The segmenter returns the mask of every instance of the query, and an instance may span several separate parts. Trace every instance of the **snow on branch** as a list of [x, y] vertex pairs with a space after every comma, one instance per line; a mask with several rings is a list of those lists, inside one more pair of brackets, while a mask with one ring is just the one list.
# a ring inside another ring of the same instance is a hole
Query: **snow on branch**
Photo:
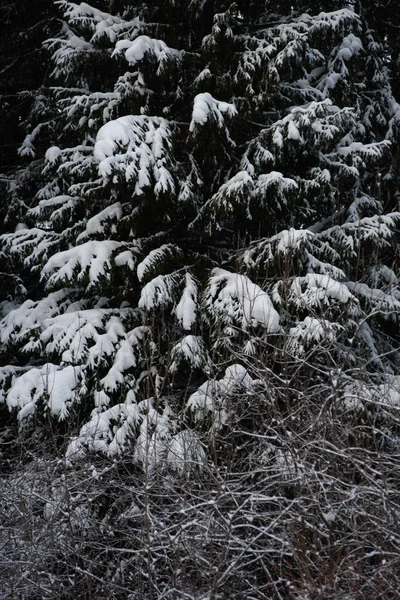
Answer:
[[145, 35], [141, 35], [132, 41], [124, 39], [117, 42], [112, 56], [123, 54], [130, 65], [133, 66], [142, 61], [148, 55], [156, 60], [159, 65], [158, 74], [164, 70], [167, 63], [171, 61], [180, 61], [184, 52], [175, 49], [169, 48], [165, 42], [161, 40], [151, 38]]
[[84, 302], [78, 299], [81, 293], [80, 289], [74, 289], [63, 288], [37, 301], [29, 299], [19, 306], [8, 312], [0, 322], [1, 333], [0, 340], [5, 346], [15, 343], [27, 343], [28, 339], [31, 351], [36, 347], [41, 348], [41, 344], [40, 339], [37, 334], [42, 330], [45, 320], [56, 316], [69, 310], [70, 305], [74, 303], [75, 311], [79, 308], [84, 308]]
[[363, 47], [361, 39], [350, 32], [342, 41], [331, 53], [326, 72], [323, 73], [317, 85], [317, 89], [320, 89], [324, 97], [328, 96], [331, 90], [335, 88], [339, 82], [348, 79], [349, 73], [347, 62], [359, 54]]
[[270, 238], [262, 240], [258, 240], [251, 245], [243, 254], [243, 262], [248, 266], [252, 267], [263, 263], [270, 264], [274, 262], [278, 255], [283, 256], [301, 252], [301, 250], [310, 246], [310, 238], [314, 237], [313, 233], [307, 229], [297, 229], [291, 228], [288, 230], [284, 230], [275, 235]]
[[118, 456], [129, 448], [133, 448], [133, 462], [146, 470], [149, 475], [156, 470], [168, 469], [183, 473], [191, 472], [195, 468], [202, 468], [206, 461], [205, 453], [198, 436], [194, 431], [186, 429], [176, 432], [176, 425], [173, 413], [167, 404], [162, 411], [156, 409], [153, 398], [148, 398], [136, 403], [133, 394], [129, 391], [124, 402], [116, 405], [101, 412], [94, 412], [89, 422], [82, 427], [79, 435], [71, 440], [66, 453], [66, 458], [71, 464], [85, 456], [89, 452], [98, 452], [111, 456]]
[[114, 357], [113, 363], [106, 376], [100, 380], [100, 384], [106, 392], [115, 392], [126, 380], [127, 371], [137, 366], [137, 357], [134, 348], [129, 339], [125, 339], [120, 342]]
[[107, 223], [112, 223], [121, 219], [122, 215], [122, 206], [120, 202], [117, 202], [105, 208], [87, 221], [85, 229], [77, 238], [77, 243], [92, 236], [103, 234]]
[[165, 307], [174, 303], [178, 290], [181, 278], [176, 272], [171, 274], [163, 275], [159, 275], [151, 280], [143, 287], [138, 305], [141, 308], [145, 310], [150, 310], [156, 307]]
[[69, 409], [79, 397], [78, 389], [82, 384], [83, 371], [81, 366], [68, 366], [63, 368], [47, 362], [42, 368], [33, 368], [14, 379], [6, 399], [7, 406], [11, 410], [15, 408], [18, 410], [18, 418], [20, 422], [35, 413], [37, 403], [44, 401], [51, 415], [64, 420], [68, 415]]
[[79, 202], [79, 198], [63, 194], [48, 198], [39, 201], [38, 205], [28, 210], [27, 215], [34, 218], [43, 225], [43, 223], [49, 223], [52, 227], [59, 222], [68, 211], [73, 211]]
[[388, 148], [391, 144], [389, 140], [384, 140], [380, 142], [376, 142], [368, 144], [364, 144], [360, 142], [353, 142], [346, 146], [342, 146], [338, 148], [337, 152], [340, 156], [347, 157], [351, 156], [358, 155], [366, 159], [370, 158], [376, 162], [377, 159], [381, 159], [384, 155]]
[[98, 130], [94, 151], [94, 157], [98, 164], [99, 173], [105, 183], [118, 177], [127, 182], [135, 185], [135, 195], [143, 195], [145, 190], [152, 187], [156, 196], [166, 193], [175, 193], [175, 182], [172, 173], [173, 158], [171, 154], [172, 148], [172, 131], [171, 124], [166, 120], [160, 117], [134, 116], [124, 116], [106, 124]]
[[57, 2], [64, 8], [64, 16], [73, 26], [79, 29], [89, 29], [92, 33], [91, 42], [98, 42], [105, 38], [113, 43], [122, 37], [127, 38], [131, 38], [136, 37], [141, 30], [142, 24], [138, 18], [128, 21], [120, 17], [106, 13], [84, 2], [77, 4], [66, 1]]
[[258, 380], [253, 380], [246, 369], [241, 364], [233, 364], [227, 368], [223, 377], [219, 380], [213, 379], [208, 380], [201, 385], [189, 398], [187, 402], [187, 410], [194, 415], [195, 421], [202, 422], [209, 416], [213, 417], [212, 427], [217, 429], [228, 423], [229, 417], [229, 401], [234, 395], [242, 393], [248, 393], [258, 384]]
[[351, 212], [347, 221], [340, 226], [336, 225], [328, 228], [319, 232], [318, 236], [321, 241], [325, 241], [330, 246], [343, 254], [355, 255], [359, 247], [366, 243], [373, 244], [378, 248], [388, 247], [396, 231], [397, 224], [400, 218], [399, 212], [384, 215], [378, 214], [370, 217], [356, 218], [355, 212]]
[[293, 179], [282, 176], [284, 175], [277, 171], [272, 171], [269, 173], [260, 175], [257, 180], [253, 191], [252, 192], [252, 196], [264, 203], [273, 196], [278, 207], [287, 206], [289, 197], [298, 190], [298, 184]]
[[313, 143], [311, 144], [317, 148], [322, 148], [335, 141], [342, 130], [355, 120], [355, 112], [350, 108], [345, 108], [341, 109], [334, 105], [330, 99], [326, 99], [318, 102], [312, 102], [304, 107], [302, 106], [291, 109], [290, 113], [282, 119], [278, 121], [270, 128], [272, 143], [278, 150], [282, 148], [285, 142], [292, 139], [292, 142], [297, 142], [301, 145]]
[[69, 125], [74, 124], [77, 129], [87, 126], [90, 131], [97, 131], [104, 123], [108, 122], [117, 111], [118, 107], [121, 102], [121, 94], [117, 91], [112, 92], [93, 92], [89, 94], [82, 93], [74, 96], [59, 100], [59, 106], [65, 113]]
[[[91, 309], [87, 310], [73, 310], [44, 320], [41, 326], [40, 340], [46, 354], [59, 356], [62, 364], [79, 364], [90, 371], [101, 368], [103, 373], [107, 369], [105, 376], [99, 380], [98, 393], [114, 392], [124, 384], [131, 384], [135, 380], [132, 374], [132, 369], [137, 366], [140, 359], [142, 342], [148, 330], [143, 325], [127, 331], [126, 323], [132, 318], [133, 313], [131, 309]], [[107, 404], [108, 400], [104, 397], [102, 404]]]
[[279, 258], [283, 259], [286, 265], [294, 274], [298, 274], [301, 269], [311, 272], [315, 272], [341, 280], [346, 278], [344, 271], [334, 264], [340, 262], [343, 258], [342, 254], [321, 239], [314, 233], [308, 229], [297, 229], [291, 228], [287, 230], [283, 230], [274, 236], [253, 242], [246, 250], [242, 252], [241, 259], [246, 267], [250, 269], [273, 266]]
[[205, 295], [205, 304], [211, 317], [226, 326], [234, 325], [246, 330], [250, 327], [260, 325], [269, 333], [276, 333], [280, 332], [279, 314], [272, 305], [269, 295], [245, 276], [236, 273], [232, 273], [222, 269], [216, 268], [212, 273]]
[[169, 367], [169, 372], [174, 373], [178, 371], [182, 363], [189, 365], [191, 369], [202, 369], [206, 372], [210, 371], [211, 361], [204, 342], [201, 337], [192, 335], [187, 335], [172, 347], [171, 352], [171, 363]]
[[323, 343], [325, 347], [330, 344], [335, 342], [339, 331], [344, 328], [337, 323], [333, 323], [325, 319], [319, 319], [307, 316], [294, 327], [290, 328], [287, 346], [288, 351], [296, 356], [301, 356], [314, 345]]
[[217, 128], [224, 131], [227, 140], [234, 146], [234, 143], [225, 124], [226, 118], [231, 118], [237, 115], [237, 110], [234, 104], [229, 103], [216, 100], [210, 93], [206, 92], [197, 95], [194, 100], [191, 122], [189, 126], [189, 131], [196, 136], [199, 132], [200, 128], [209, 123], [217, 126]]
[[119, 249], [126, 250], [126, 244], [119, 242], [110, 240], [96, 241], [93, 240], [64, 251], [55, 254], [47, 261], [42, 270], [42, 279], [47, 280], [46, 285], [48, 289], [55, 286], [63, 285], [67, 282], [75, 281], [81, 284], [87, 282], [87, 290], [99, 282], [100, 278], [109, 278], [112, 268], [112, 260]]
[[[385, 411], [394, 407], [398, 410], [400, 407], [400, 377], [397, 375], [386, 374], [382, 383], [360, 381], [355, 379], [347, 382], [341, 396], [341, 400], [345, 408], [352, 411], [360, 411], [373, 408], [379, 411], [379, 417], [384, 420], [385, 424], [390, 424], [393, 418], [389, 411], [385, 416]], [[399, 442], [397, 436], [396, 444]], [[387, 434], [391, 435], [388, 429]]]
[[135, 311], [129, 308], [121, 309], [108, 309], [100, 308], [84, 309], [83, 302], [75, 301], [79, 291], [62, 289], [37, 302], [28, 300], [19, 307], [9, 311], [0, 323], [1, 329], [1, 343], [10, 348], [18, 345], [21, 351], [32, 356], [46, 356], [58, 357], [61, 365], [79, 366], [89, 372], [100, 367], [105, 375], [99, 382], [101, 391], [114, 392], [122, 385], [133, 381], [132, 370], [138, 363], [141, 356], [141, 346], [148, 329], [142, 325], [128, 330], [125, 322], [131, 323]]
[[307, 23], [309, 27], [309, 34], [312, 36], [316, 34], [320, 35], [328, 30], [330, 30], [342, 34], [348, 29], [358, 30], [361, 25], [360, 16], [351, 9], [345, 8], [336, 11], [326, 12], [321, 12], [314, 17], [304, 14], [299, 17], [298, 21], [301, 22]]
[[161, 268], [171, 260], [182, 257], [182, 250], [177, 246], [173, 244], [165, 244], [151, 251], [137, 266], [137, 277], [140, 282], [160, 272]]
[[400, 298], [398, 286], [391, 292], [388, 292], [381, 289], [373, 288], [364, 283], [347, 281], [344, 283], [348, 289], [358, 298], [369, 306], [372, 310], [381, 312], [389, 318], [396, 318], [400, 313]]
[[[97, 50], [91, 42], [87, 41], [83, 36], [76, 35], [64, 21], [62, 29], [62, 33], [64, 37], [50, 38], [44, 44], [49, 50], [53, 52], [52, 57], [52, 61], [55, 65], [51, 74], [55, 79], [62, 80], [64, 83], [76, 75], [76, 68], [82, 58], [86, 58]], [[79, 83], [86, 88], [86, 80], [83, 75]]]
[[36, 152], [35, 143], [40, 136], [47, 130], [51, 129], [51, 122], [50, 121], [46, 122], [40, 123], [28, 134], [27, 134], [18, 150], [18, 154], [22, 157], [28, 157], [33, 158], [36, 156]]
[[291, 286], [289, 299], [296, 306], [300, 308], [322, 306], [329, 306], [333, 300], [345, 305], [350, 301], [357, 303], [357, 301], [353, 295], [349, 290], [347, 284], [339, 282], [327, 275], [313, 273], [309, 273], [304, 277], [295, 277]]
[[197, 284], [191, 275], [187, 272], [186, 276], [185, 287], [178, 303], [175, 309], [175, 313], [178, 320], [184, 330], [190, 330], [196, 321], [197, 303], [197, 297], [198, 293]]
[[93, 367], [97, 366], [106, 360], [115, 352], [115, 347], [126, 334], [121, 318], [117, 310], [107, 309], [98, 309], [76, 310], [74, 305], [68, 312], [53, 316], [49, 316], [43, 321], [40, 334], [40, 339], [43, 344], [45, 352], [50, 355], [59, 355], [64, 364], [88, 363]]
[[44, 260], [58, 250], [59, 246], [59, 239], [57, 235], [52, 232], [37, 228], [33, 228], [29, 229], [25, 227], [21, 227], [13, 233], [5, 234], [0, 237], [4, 250], [15, 260], [22, 262], [28, 267], [35, 269]]
[[221, 223], [232, 216], [241, 205], [247, 210], [254, 186], [254, 181], [247, 171], [240, 171], [219, 188], [219, 189], [200, 209], [196, 217], [189, 225], [190, 229], [195, 229], [205, 217], [207, 222], [206, 229], [207, 233], [211, 234], [221, 229]]
[[[138, 410], [136, 404], [118, 404], [100, 413], [95, 412], [89, 421], [81, 429], [79, 435], [72, 439], [69, 444], [66, 453], [67, 460], [72, 463], [85, 456], [87, 451], [107, 453], [110, 442], [111, 423], [120, 420], [126, 421], [133, 429], [138, 420]], [[121, 447], [126, 444], [129, 431], [128, 427], [124, 427], [126, 431], [122, 430], [119, 436], [119, 440]]]

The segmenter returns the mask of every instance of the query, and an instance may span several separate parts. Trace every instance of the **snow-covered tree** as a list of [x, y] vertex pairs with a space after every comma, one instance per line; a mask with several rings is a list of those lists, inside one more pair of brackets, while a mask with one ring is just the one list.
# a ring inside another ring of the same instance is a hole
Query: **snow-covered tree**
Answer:
[[[138, 568], [141, 583], [130, 598], [214, 598], [231, 596], [247, 598], [379, 597], [398, 588], [399, 531], [392, 520], [399, 509], [394, 473], [398, 464], [399, 353], [398, 182], [396, 151], [400, 110], [392, 92], [384, 38], [376, 37], [365, 12], [351, 2], [266, 2], [182, 1], [152, 3], [106, 2], [89, 3], [57, 2], [64, 19], [60, 34], [45, 41], [51, 64], [42, 102], [32, 113], [20, 153], [41, 168], [34, 193], [20, 185], [13, 188], [9, 222], [22, 221], [1, 239], [3, 257], [16, 282], [1, 306], [1, 398], [7, 423], [14, 417], [19, 441], [54, 436], [65, 461], [65, 472], [56, 467], [54, 487], [43, 484], [42, 497], [47, 499], [38, 527], [44, 536], [49, 522], [62, 523], [58, 551], [80, 539], [79, 560], [84, 562], [86, 535], [101, 545], [98, 527], [117, 540], [104, 542], [108, 592], [97, 586], [98, 569], [78, 566], [91, 577], [90, 594], [126, 593]], [[123, 484], [122, 500], [106, 500], [101, 480], [114, 491], [120, 484], [115, 464], [134, 472], [144, 486]], [[101, 458], [112, 459], [110, 471], [86, 486], [69, 468], [87, 469]], [[110, 521], [116, 516], [133, 524], [131, 536]], [[79, 570], [66, 560], [61, 586]], [[20, 521], [12, 512], [7, 527]], [[90, 497], [102, 499], [93, 509]]]

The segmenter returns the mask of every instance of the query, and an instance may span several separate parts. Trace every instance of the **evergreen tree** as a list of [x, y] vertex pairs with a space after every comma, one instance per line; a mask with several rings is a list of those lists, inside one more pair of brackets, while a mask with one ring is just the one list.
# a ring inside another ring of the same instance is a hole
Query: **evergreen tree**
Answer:
[[[45, 98], [29, 116], [30, 129], [19, 151], [41, 167], [34, 194], [16, 187], [8, 219], [24, 223], [1, 237], [2, 252], [19, 283], [1, 306], [1, 350], [7, 361], [0, 374], [3, 403], [18, 425], [18, 440], [53, 438], [66, 461], [65, 473], [59, 465], [37, 493], [48, 499], [37, 525], [44, 532], [51, 521], [59, 524], [60, 536], [53, 541], [60, 556], [73, 539], [77, 560], [63, 560], [63, 573], [48, 567], [66, 598], [71, 573], [89, 576], [87, 597], [176, 598], [295, 598], [396, 597], [398, 550], [397, 499], [399, 376], [398, 328], [400, 297], [396, 232], [398, 213], [396, 146], [400, 109], [392, 93], [384, 37], [376, 37], [366, 12], [339, 1], [329, 13], [325, 2], [232, 2], [202, 0], [137, 3], [109, 1], [93, 4], [58, 1], [64, 20], [60, 34], [45, 41], [52, 62]], [[123, 468], [138, 479], [116, 496]], [[115, 461], [100, 463], [108, 489], [92, 473], [99, 455]], [[88, 539], [103, 550], [98, 564], [92, 567]], [[48, 562], [49, 548], [44, 540], [40, 550]], [[37, 574], [34, 580], [42, 591], [47, 587]], [[29, 545], [15, 551], [16, 563]], [[67, 468], [82, 468], [82, 479]], [[41, 570], [31, 564], [27, 577]], [[131, 523], [128, 535], [119, 522]], [[99, 575], [106, 563], [105, 584]], [[75, 582], [74, 596], [84, 590]], [[12, 510], [9, 522], [19, 522]]]
[[[13, 230], [18, 223], [23, 220], [25, 212], [37, 189], [35, 182], [41, 171], [42, 163], [29, 160], [18, 154], [18, 149], [24, 137], [23, 125], [29, 126], [31, 116], [40, 113], [40, 119], [44, 119], [44, 108], [46, 104], [46, 91], [42, 85], [48, 65], [42, 45], [44, 40], [58, 30], [59, 26], [56, 17], [56, 7], [45, 0], [20, 1], [3, 2], [0, 7], [1, 34], [0, 39], [1, 70], [0, 93], [0, 233]], [[2, 264], [0, 271], [1, 301], [8, 297], [18, 299], [23, 286], [20, 276], [7, 262], [1, 252]]]
[[53, 4], [42, 0], [34, 0], [28, 3], [24, 0], [18, 1], [3, 2], [0, 8], [2, 31], [0, 42], [1, 56], [1, 66], [0, 99], [1, 105], [0, 128], [1, 137], [0, 152], [0, 172], [4, 173], [15, 165], [17, 161], [17, 149], [23, 138], [23, 131], [18, 127], [28, 115], [32, 104], [32, 99], [36, 92], [43, 82], [47, 64], [43, 57], [42, 42], [57, 30], [55, 19], [56, 9]]

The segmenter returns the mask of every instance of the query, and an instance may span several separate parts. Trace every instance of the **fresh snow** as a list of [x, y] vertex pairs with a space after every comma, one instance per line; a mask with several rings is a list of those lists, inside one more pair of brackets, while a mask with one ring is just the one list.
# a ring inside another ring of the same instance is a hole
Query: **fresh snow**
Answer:
[[348, 289], [355, 295], [368, 302], [372, 305], [374, 309], [387, 313], [387, 316], [393, 316], [400, 313], [400, 298], [394, 294], [380, 289], [372, 288], [364, 283], [346, 281], [345, 284]]
[[50, 163], [52, 163], [56, 162], [58, 158], [62, 155], [61, 149], [57, 146], [53, 146], [49, 148], [48, 149], [45, 154], [45, 160]]
[[[290, 297], [291, 301], [299, 307], [312, 307], [324, 305], [330, 305], [331, 301], [335, 300], [346, 305], [350, 300], [357, 302], [355, 298], [345, 283], [341, 283], [330, 277], [332, 276], [313, 273], [309, 273], [303, 277], [295, 277], [291, 286]], [[301, 287], [305, 287], [304, 291]]]
[[227, 400], [231, 397], [238, 393], [245, 393], [253, 388], [256, 381], [251, 378], [245, 367], [239, 364], [233, 364], [227, 368], [223, 377], [219, 380], [211, 379], [204, 382], [189, 398], [187, 402], [187, 410], [193, 413], [196, 421], [203, 421], [211, 414], [214, 420], [213, 426], [218, 428], [226, 424], [229, 419], [229, 410], [227, 406]]
[[255, 284], [248, 277], [236, 273], [232, 273], [222, 269], [217, 268], [213, 270], [209, 283], [208, 294], [208, 301], [217, 314], [224, 320], [225, 314], [236, 319], [244, 330], [251, 326], [261, 325], [269, 333], [278, 333], [281, 329], [279, 321], [279, 315], [273, 306], [268, 294]]
[[160, 275], [154, 278], [145, 285], [142, 289], [138, 305], [141, 309], [150, 310], [157, 306], [166, 306], [172, 303], [176, 291], [178, 280], [177, 276], [173, 274], [167, 275]]
[[70, 2], [62, 2], [66, 9], [64, 15], [72, 25], [84, 25], [89, 28], [92, 33], [91, 41], [95, 43], [101, 42], [103, 37], [107, 39], [113, 44], [118, 38], [127, 36], [136, 37], [141, 30], [142, 24], [138, 18], [127, 21], [120, 17], [102, 11], [84, 2], [77, 4]]
[[1, 331], [0, 338], [1, 343], [6, 345], [17, 342], [23, 343], [32, 336], [32, 343], [40, 347], [40, 340], [37, 339], [37, 334], [45, 325], [46, 320], [60, 314], [62, 312], [69, 312], [82, 308], [84, 303], [79, 301], [74, 302], [78, 290], [73, 290], [66, 287], [62, 289], [52, 293], [38, 301], [28, 299], [20, 305], [8, 311], [4, 318], [0, 322]]
[[137, 366], [137, 359], [133, 348], [128, 339], [126, 339], [120, 342], [119, 347], [115, 355], [113, 365], [105, 377], [100, 380], [100, 382], [106, 392], [114, 392], [123, 384], [126, 376], [126, 371]]
[[186, 363], [193, 369], [202, 369], [207, 372], [210, 369], [211, 363], [205, 344], [201, 337], [192, 335], [187, 335], [171, 348], [170, 356], [171, 362], [169, 369], [169, 372], [173, 373], [177, 372], [182, 363]]
[[87, 221], [85, 229], [77, 238], [77, 242], [78, 242], [88, 237], [101, 234], [104, 232], [104, 226], [106, 222], [114, 221], [118, 221], [122, 216], [122, 206], [120, 202], [117, 202], [107, 207], [98, 213]]
[[136, 195], [142, 195], [147, 187], [153, 186], [156, 195], [168, 192], [173, 193], [175, 189], [175, 182], [170, 170], [170, 159], [172, 130], [169, 121], [159, 117], [133, 116], [125, 116], [109, 122], [100, 128], [97, 134], [94, 150], [94, 157], [99, 165], [99, 173], [105, 183], [119, 175], [124, 181], [134, 183]]
[[64, 419], [68, 416], [69, 409], [79, 396], [77, 389], [83, 374], [81, 367], [68, 366], [63, 368], [47, 362], [42, 368], [32, 368], [15, 379], [7, 395], [6, 402], [9, 409], [18, 408], [18, 421], [22, 421], [27, 417], [35, 412], [37, 403], [44, 401], [50, 411], [51, 415]]
[[87, 276], [89, 281], [87, 287], [88, 289], [99, 281], [100, 277], [107, 277], [112, 270], [111, 259], [112, 255], [119, 249], [126, 246], [120, 242], [109, 240], [95, 241], [93, 240], [74, 247], [68, 250], [54, 254], [47, 262], [42, 269], [42, 277], [47, 280], [46, 287], [49, 288], [56, 285], [70, 281], [74, 278], [79, 282], [83, 282]]
[[343, 39], [338, 54], [338, 56], [346, 61], [350, 59], [354, 56], [358, 54], [363, 47], [362, 42], [360, 38], [351, 33]]
[[171, 469], [180, 473], [186, 472], [195, 466], [202, 468], [206, 463], [206, 455], [199, 438], [196, 432], [192, 430], [184, 430], [171, 437], [167, 447], [166, 462]]
[[206, 92], [197, 95], [194, 100], [192, 115], [192, 118], [189, 127], [189, 132], [194, 132], [196, 126], [202, 126], [209, 122], [216, 123], [219, 129], [225, 127], [225, 116], [232, 117], [237, 114], [237, 110], [234, 104], [229, 103], [216, 100], [210, 93]]
[[187, 272], [186, 277], [185, 287], [181, 297], [175, 309], [175, 313], [178, 320], [181, 324], [184, 330], [190, 330], [196, 320], [197, 304], [197, 287], [196, 283], [191, 275]]
[[165, 244], [151, 251], [137, 266], [137, 275], [139, 282], [143, 281], [144, 278], [148, 277], [149, 273], [156, 271], [159, 263], [163, 264], [163, 261], [173, 258], [176, 255], [181, 255], [182, 253], [180, 249], [176, 245], [170, 244]]
[[336, 340], [337, 334], [342, 327], [339, 324], [333, 323], [325, 319], [318, 319], [307, 316], [304, 320], [300, 322], [294, 327], [290, 328], [288, 342], [288, 351], [297, 356], [302, 356], [312, 345], [323, 343], [325, 347]]
[[183, 52], [169, 48], [165, 42], [161, 40], [151, 38], [145, 35], [141, 35], [132, 41], [124, 39], [117, 42], [114, 49], [113, 55], [123, 53], [128, 63], [132, 66], [141, 61], [142, 61], [146, 54], [149, 54], [154, 57], [160, 63], [172, 59], [180, 59]]

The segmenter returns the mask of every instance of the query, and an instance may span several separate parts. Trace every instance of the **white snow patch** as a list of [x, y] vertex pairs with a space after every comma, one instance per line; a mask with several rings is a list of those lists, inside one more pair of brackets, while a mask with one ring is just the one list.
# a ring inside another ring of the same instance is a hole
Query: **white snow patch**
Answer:
[[205, 382], [189, 397], [187, 404], [187, 410], [193, 412], [196, 421], [201, 422], [210, 414], [213, 418], [213, 426], [219, 428], [228, 422], [229, 416], [229, 411], [227, 401], [237, 393], [242, 393], [251, 390], [256, 382], [251, 377], [243, 366], [239, 364], [233, 364], [227, 368], [224, 375], [221, 379], [217, 380], [212, 379]]
[[241, 328], [246, 329], [250, 326], [255, 326], [260, 325], [265, 328], [268, 333], [276, 333], [281, 330], [279, 322], [279, 315], [273, 306], [268, 294], [255, 284], [248, 277], [236, 273], [232, 273], [222, 269], [217, 268], [213, 270], [209, 283], [208, 296], [208, 304], [223, 318], [225, 313], [235, 320], [237, 319], [241, 321]]
[[344, 38], [338, 52], [338, 57], [339, 57], [346, 61], [357, 55], [363, 47], [361, 39], [353, 34], [350, 34]]
[[98, 282], [99, 278], [103, 276], [108, 276], [112, 269], [111, 262], [111, 258], [117, 249], [126, 246], [120, 242], [109, 240], [95, 241], [93, 240], [77, 246], [65, 251], [54, 254], [47, 262], [42, 270], [42, 278], [48, 278], [47, 287], [50, 287], [59, 283], [74, 280], [81, 282], [87, 275], [89, 279], [88, 288]]
[[[291, 286], [290, 299], [298, 306], [307, 306], [312, 307], [321, 305], [321, 303], [328, 305], [332, 299], [344, 304], [348, 303], [351, 300], [358, 302], [348, 289], [347, 284], [338, 282], [329, 275], [325, 275], [312, 273], [308, 273], [305, 277], [295, 277]], [[306, 288], [304, 292], [300, 286], [305, 284]]]
[[197, 286], [191, 275], [187, 272], [186, 277], [186, 284], [180, 300], [175, 309], [175, 313], [178, 320], [181, 324], [184, 330], [190, 330], [196, 320], [197, 296]]
[[216, 100], [210, 93], [206, 92], [197, 95], [194, 100], [192, 116], [191, 122], [188, 131], [193, 132], [197, 126], [202, 126], [209, 122], [215, 122], [219, 128], [223, 128], [225, 125], [225, 116], [232, 117], [236, 115], [237, 113], [236, 107], [232, 104]]
[[54, 163], [60, 157], [62, 153], [61, 149], [57, 146], [53, 146], [49, 148], [48, 149], [45, 154], [45, 158], [46, 162], [50, 163]]
[[68, 366], [63, 368], [47, 362], [42, 368], [32, 368], [28, 371], [15, 379], [7, 395], [6, 402], [10, 410], [14, 408], [19, 409], [18, 418], [21, 421], [31, 414], [35, 412], [37, 401], [45, 402], [50, 411], [51, 415], [64, 419], [68, 416], [68, 409], [78, 397], [78, 388], [82, 374], [82, 366]]
[[157, 266], [157, 264], [174, 257], [176, 255], [182, 254], [180, 248], [172, 244], [165, 244], [149, 252], [149, 254], [138, 264], [137, 269], [137, 276], [140, 283], [148, 274], [152, 270]]
[[175, 49], [169, 48], [165, 42], [161, 40], [151, 38], [145, 35], [141, 35], [132, 41], [125, 39], [117, 42], [113, 54], [114, 55], [122, 52], [130, 65], [132, 66], [141, 61], [142, 61], [146, 54], [150, 54], [156, 58], [157, 62], [161, 62], [170, 59], [180, 59], [183, 53]]
[[336, 340], [337, 332], [342, 328], [339, 324], [323, 319], [318, 319], [307, 316], [304, 320], [300, 322], [294, 327], [290, 328], [287, 346], [289, 351], [298, 356], [300, 356], [306, 352], [312, 344], [323, 342], [325, 346]]
[[207, 371], [210, 369], [211, 363], [204, 343], [201, 337], [190, 335], [185, 336], [185, 337], [172, 347], [170, 355], [172, 361], [169, 370], [171, 373], [175, 373], [178, 369], [180, 364], [184, 362], [188, 363], [193, 369], [203, 369]]
[[117, 203], [110, 205], [88, 220], [86, 226], [85, 231], [80, 234], [77, 238], [77, 242], [81, 241], [81, 240], [94, 235], [104, 233], [104, 226], [107, 221], [118, 221], [122, 216], [122, 206], [120, 202]]
[[94, 158], [99, 164], [99, 173], [105, 182], [119, 175], [125, 182], [131, 182], [135, 184], [135, 193], [139, 195], [143, 194], [145, 189], [153, 185], [156, 195], [167, 192], [173, 193], [175, 189], [174, 179], [169, 169], [171, 160], [170, 156], [172, 131], [171, 126], [165, 119], [157, 117], [135, 116], [125, 116], [109, 122], [102, 126], [97, 134], [94, 150]]
[[166, 305], [172, 302], [177, 282], [177, 278], [173, 274], [168, 275], [160, 275], [151, 280], [143, 287], [138, 305], [141, 309], [150, 310], [157, 306]]

